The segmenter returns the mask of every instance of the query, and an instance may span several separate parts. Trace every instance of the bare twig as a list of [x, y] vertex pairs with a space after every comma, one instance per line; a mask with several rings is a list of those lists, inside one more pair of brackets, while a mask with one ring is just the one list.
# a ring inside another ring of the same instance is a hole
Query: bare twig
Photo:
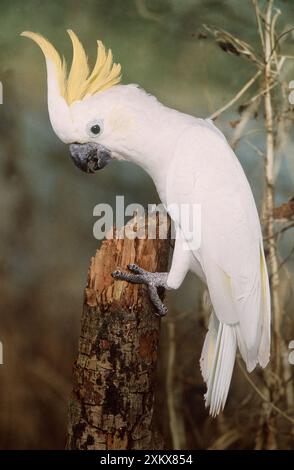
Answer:
[[[281, 13], [280, 10], [276, 10], [276, 12], [272, 19], [270, 30], [271, 36], [271, 43], [274, 44], [275, 42], [275, 34], [276, 24], [277, 20]], [[272, 53], [276, 66], [277, 70], [278, 68], [278, 57], [274, 46]]]
[[294, 424], [294, 418], [291, 417], [286, 413], [269, 400], [267, 398], [260, 390], [255, 384], [244, 369], [239, 359], [237, 359], [237, 362], [240, 369], [243, 375], [248, 382], [255, 391], [264, 402], [266, 403], [274, 410], [280, 415], [284, 417], [286, 420], [292, 424]]
[[212, 29], [204, 24], [204, 28], [215, 37], [217, 45], [223, 50], [228, 53], [239, 56], [242, 56], [254, 63], [258, 67], [262, 69], [263, 65], [262, 61], [258, 58], [252, 46], [233, 35], [227, 31], [220, 29]]
[[257, 99], [264, 95], [265, 93], [266, 92], [270, 90], [276, 86], [277, 86], [278, 82], [273, 82], [268, 88], [264, 88], [262, 89], [254, 96], [248, 101], [248, 104], [252, 103]]
[[264, 158], [265, 155], [263, 151], [262, 151], [256, 146], [248, 140], [246, 139], [245, 141], [247, 145], [253, 149], [260, 157]]
[[257, 27], [260, 38], [261, 43], [263, 51], [264, 53], [264, 37], [261, 23], [261, 19], [262, 15], [260, 10], [259, 7], [257, 0], [252, 0], [253, 5], [255, 9], [256, 20], [257, 22]]
[[294, 226], [294, 222], [284, 226], [278, 230], [273, 233], [270, 237], [268, 236], [264, 236], [263, 239], [265, 241], [267, 241], [272, 238], [276, 240], [278, 240], [280, 236], [281, 235], [289, 229], [293, 228]]
[[135, 0], [135, 4], [138, 13], [142, 18], [154, 21], [160, 23], [162, 23], [163, 19], [163, 16], [149, 10], [147, 4], [146, 6], [145, 0]]
[[281, 39], [293, 31], [294, 31], [294, 27], [280, 34], [276, 40], [274, 45], [273, 46], [270, 54], [268, 58], [268, 60], [270, 60], [276, 49]]
[[[294, 252], [294, 245], [288, 254], [280, 263], [278, 269], [280, 270], [285, 264], [292, 256]], [[294, 227], [294, 224], [293, 225]]]
[[257, 110], [259, 105], [259, 101], [255, 100], [254, 99], [246, 108], [244, 112], [243, 112], [240, 120], [236, 126], [233, 135], [230, 140], [230, 145], [234, 150], [237, 146], [241, 138], [243, 137], [245, 129], [248, 123]]
[[182, 419], [178, 416], [177, 409], [176, 399], [175, 394], [174, 373], [175, 367], [176, 349], [175, 322], [169, 321], [167, 325], [168, 331], [168, 345], [169, 349], [167, 369], [166, 387], [167, 401], [169, 417], [170, 429], [172, 440], [174, 450], [180, 450], [185, 448], [185, 431]]
[[[265, 162], [266, 188], [265, 198], [266, 202], [266, 210], [267, 222], [266, 227], [269, 240], [269, 261], [271, 273], [272, 310], [273, 318], [274, 340], [275, 362], [275, 371], [279, 376], [281, 361], [280, 350], [280, 333], [281, 311], [278, 291], [279, 287], [278, 261], [276, 240], [272, 236], [274, 235], [274, 185], [275, 181], [274, 176], [274, 144], [273, 113], [271, 91], [266, 90], [264, 97], [266, 137], [266, 144], [267, 148]], [[270, 26], [272, 19], [272, 0], [270, 0], [267, 5], [266, 16], [265, 39], [265, 59], [264, 80], [266, 89], [271, 85], [271, 62], [270, 57], [272, 56], [271, 35]]]
[[219, 109], [209, 116], [209, 119], [214, 120], [216, 119], [225, 111], [238, 101], [244, 94], [255, 82], [261, 74], [261, 71], [258, 71], [250, 80], [246, 82], [246, 83], [232, 99], [227, 103]]

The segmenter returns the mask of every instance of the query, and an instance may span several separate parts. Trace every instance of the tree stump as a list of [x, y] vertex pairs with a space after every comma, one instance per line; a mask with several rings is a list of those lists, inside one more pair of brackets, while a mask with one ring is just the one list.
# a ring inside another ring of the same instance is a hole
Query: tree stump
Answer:
[[[157, 239], [139, 238], [140, 230], [147, 227], [147, 218], [135, 216], [122, 230], [116, 232], [114, 239], [106, 239], [91, 260], [85, 292], [78, 355], [73, 372], [73, 389], [69, 405], [67, 449], [121, 450], [126, 449], [152, 449], [152, 426], [155, 380], [160, 329], [160, 318], [154, 314], [154, 308], [149, 299], [146, 286], [130, 284], [124, 281], [113, 280], [111, 273], [117, 269], [127, 270], [128, 263], [135, 263], [149, 271], [167, 271], [168, 261], [169, 239], [158, 239], [159, 216], [153, 213], [148, 219], [148, 224], [155, 226]], [[137, 233], [134, 239], [121, 238], [123, 231], [127, 226]]]

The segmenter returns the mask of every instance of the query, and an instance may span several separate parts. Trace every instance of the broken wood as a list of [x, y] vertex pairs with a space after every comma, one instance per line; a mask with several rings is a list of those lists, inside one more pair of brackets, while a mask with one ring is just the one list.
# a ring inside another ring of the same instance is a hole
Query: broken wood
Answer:
[[[117, 269], [127, 270], [128, 263], [135, 263], [149, 271], [167, 271], [169, 244], [169, 239], [147, 239], [147, 234], [143, 239], [139, 239], [141, 229], [147, 226], [147, 218], [136, 216], [127, 226], [137, 233], [134, 239], [121, 238], [123, 228], [117, 232], [115, 238], [104, 240], [100, 248], [91, 260], [84, 299], [78, 355], [73, 372], [73, 389], [69, 405], [67, 449], [121, 450], [126, 449], [153, 449], [153, 432], [152, 425], [156, 368], [160, 329], [160, 320], [149, 300], [146, 286], [130, 284], [112, 279], [111, 273]], [[160, 218], [155, 213], [148, 216], [148, 224], [158, 231]]]

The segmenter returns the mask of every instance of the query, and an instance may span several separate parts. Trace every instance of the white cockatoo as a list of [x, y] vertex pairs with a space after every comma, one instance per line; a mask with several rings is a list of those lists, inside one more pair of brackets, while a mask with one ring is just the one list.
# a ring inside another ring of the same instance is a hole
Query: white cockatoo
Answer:
[[166, 273], [149, 273], [135, 265], [129, 265], [130, 273], [114, 272], [113, 276], [118, 279], [148, 284], [150, 297], [160, 315], [166, 314], [166, 309], [157, 295], [157, 288], [163, 286], [170, 289], [178, 289], [189, 270], [197, 274], [208, 287], [212, 311], [200, 361], [201, 371], [207, 386], [205, 402], [212, 416], [217, 415], [225, 405], [238, 347], [250, 373], [258, 363], [264, 368], [270, 359], [270, 293], [259, 218], [251, 190], [241, 165], [223, 135], [210, 120], [196, 118], [165, 106], [135, 84], [120, 85], [121, 65], [113, 63], [112, 54], [98, 40], [97, 59], [94, 69], [90, 73], [84, 49], [74, 32], [68, 30], [73, 46], [73, 60], [68, 76], [65, 62], [51, 44], [39, 34], [30, 32], [21, 33], [37, 42], [45, 55], [47, 70], [49, 115], [54, 131], [63, 142], [70, 145], [70, 153], [75, 164], [84, 171], [91, 173], [102, 168], [113, 159], [134, 162], [143, 168], [153, 179], [162, 202], [168, 208], [183, 204], [190, 206], [201, 205], [201, 246], [189, 246], [190, 241], [177, 210], [169, 210], [176, 227], [176, 241], [170, 271]]

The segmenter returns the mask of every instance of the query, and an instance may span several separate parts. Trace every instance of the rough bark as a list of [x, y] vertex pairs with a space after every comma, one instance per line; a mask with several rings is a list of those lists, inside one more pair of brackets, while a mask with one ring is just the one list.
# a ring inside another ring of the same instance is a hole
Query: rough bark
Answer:
[[[146, 286], [130, 284], [112, 279], [111, 273], [118, 268], [126, 271], [128, 263], [135, 263], [150, 271], [167, 271], [169, 240], [151, 239], [126, 239], [119, 239], [116, 232], [116, 238], [103, 241], [102, 246], [91, 260], [87, 285], [85, 290], [78, 355], [73, 372], [73, 389], [69, 407], [67, 449], [95, 449], [99, 450], [118, 449], [151, 449], [153, 445], [153, 433], [152, 424], [155, 382], [155, 371], [157, 362], [160, 326], [160, 319], [154, 313], [154, 308], [150, 302]], [[146, 225], [145, 218], [135, 217], [129, 225], [138, 230]], [[154, 213], [150, 224], [158, 228], [159, 220]]]

